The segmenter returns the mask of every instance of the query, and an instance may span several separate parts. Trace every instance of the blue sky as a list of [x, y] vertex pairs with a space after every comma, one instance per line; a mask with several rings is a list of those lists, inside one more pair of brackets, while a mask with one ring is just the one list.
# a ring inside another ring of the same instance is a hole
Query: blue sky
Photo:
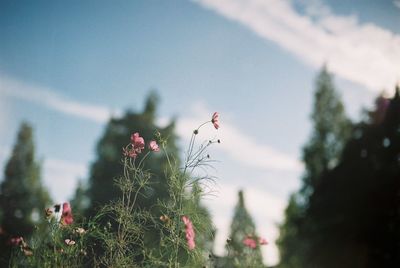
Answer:
[[70, 197], [78, 178], [87, 179], [87, 167], [94, 159], [94, 148], [110, 115], [117, 115], [125, 109], [141, 110], [146, 95], [151, 88], [157, 89], [162, 99], [158, 112], [160, 123], [165, 123], [170, 117], [178, 117], [178, 131], [184, 148], [191, 129], [208, 118], [215, 110], [221, 113], [221, 129], [216, 133], [210, 128], [204, 131], [204, 137], [217, 135], [224, 142], [212, 151], [213, 158], [217, 158], [218, 194], [206, 201], [212, 212], [219, 231], [216, 251], [221, 253], [238, 189], [244, 187], [248, 206], [256, 221], [260, 233], [272, 242], [263, 251], [267, 264], [277, 263], [277, 251], [273, 241], [278, 236], [276, 225], [281, 219], [288, 195], [299, 186], [302, 172], [301, 147], [306, 141], [310, 132], [309, 115], [311, 111], [314, 80], [319, 69], [325, 62], [334, 74], [337, 87], [342, 96], [349, 115], [356, 120], [362, 107], [371, 107], [374, 98], [384, 89], [390, 94], [400, 77], [400, 1], [330, 1], [218, 0], [176, 1], [1, 1], [0, 6], [0, 165], [4, 165], [14, 142], [16, 132], [21, 121], [28, 120], [34, 125], [38, 157], [42, 159], [44, 180], [55, 200], [62, 201]]

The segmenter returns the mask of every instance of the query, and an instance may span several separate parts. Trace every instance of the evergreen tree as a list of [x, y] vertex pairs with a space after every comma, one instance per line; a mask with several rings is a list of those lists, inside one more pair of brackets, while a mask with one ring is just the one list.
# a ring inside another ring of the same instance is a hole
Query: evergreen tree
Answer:
[[303, 236], [307, 235], [304, 227], [310, 228], [310, 222], [306, 223], [305, 212], [308, 206], [309, 197], [320, 183], [320, 179], [323, 174], [333, 168], [337, 165], [345, 144], [349, 137], [351, 132], [351, 124], [345, 113], [343, 105], [335, 89], [331, 75], [324, 65], [316, 80], [316, 88], [314, 100], [314, 106], [311, 117], [313, 124], [313, 129], [310, 141], [306, 145], [303, 149], [303, 161], [305, 165], [305, 171], [302, 188], [299, 192], [292, 195], [285, 213], [285, 220], [280, 229], [280, 236], [278, 241], [281, 257], [281, 267], [303, 267], [302, 260], [308, 245], [302, 239]]
[[[156, 115], [156, 108], [158, 101], [158, 97], [153, 91], [148, 97], [143, 113], [138, 113], [128, 112], [121, 118], [115, 118], [111, 119], [107, 126], [104, 134], [98, 143], [97, 148], [97, 158], [91, 167], [89, 182], [87, 193], [89, 198], [90, 205], [86, 213], [87, 216], [93, 216], [100, 207], [117, 198], [121, 194], [115, 184], [115, 179], [122, 175], [123, 166], [121, 162], [122, 156], [122, 148], [128, 144], [130, 135], [135, 132], [139, 132], [142, 137], [147, 141], [154, 139], [156, 131], [159, 131], [163, 137], [167, 137], [168, 141], [167, 146], [170, 155], [178, 162], [178, 150], [176, 144], [176, 136], [174, 132], [174, 122], [164, 128], [157, 127], [155, 123]], [[166, 199], [168, 194], [166, 190], [166, 181], [167, 177], [164, 173], [167, 162], [166, 156], [159, 154], [157, 155], [151, 155], [145, 162], [145, 169], [151, 170], [153, 180], [152, 187], [147, 189], [140, 197], [138, 204], [148, 206], [155, 203], [157, 199]], [[139, 162], [142, 156], [140, 155], [137, 161]]]
[[79, 180], [77, 186], [75, 190], [74, 196], [71, 201], [70, 204], [71, 206], [74, 210], [74, 216], [75, 220], [79, 220], [79, 218], [83, 215], [85, 211], [88, 207], [88, 203], [89, 201], [86, 195], [87, 190], [82, 180]]
[[39, 223], [45, 209], [50, 203], [50, 198], [46, 189], [42, 185], [40, 173], [40, 166], [35, 157], [35, 151], [32, 127], [27, 123], [22, 123], [18, 135], [16, 143], [13, 149], [12, 154], [6, 165], [5, 169], [4, 178], [0, 186], [0, 209], [3, 213], [1, 224], [3, 234], [1, 244], [1, 253], [2, 261], [7, 262], [8, 252], [6, 240], [11, 237], [20, 236], [27, 238], [32, 234], [35, 225]]
[[399, 163], [400, 141], [400, 99], [399, 88], [397, 88], [395, 96], [384, 110], [377, 102], [377, 110], [372, 115], [370, 122], [363, 122], [356, 126], [353, 136], [345, 148], [340, 164], [334, 169], [324, 174], [310, 199], [310, 204], [306, 215], [314, 224], [307, 237], [310, 248], [306, 255], [308, 267], [368, 267], [400, 267], [400, 201], [399, 197], [400, 189], [400, 167]]
[[310, 140], [303, 150], [303, 161], [305, 165], [305, 174], [303, 178], [303, 184], [302, 191], [306, 198], [310, 194], [319, 182], [321, 174], [331, 169], [337, 165], [345, 144], [349, 138], [351, 133], [351, 123], [345, 114], [344, 107], [334, 86], [331, 75], [324, 66], [317, 78], [316, 83], [315, 100], [312, 114], [313, 130], [312, 135]]
[[[238, 202], [235, 208], [235, 212], [231, 224], [231, 232], [226, 245], [227, 255], [224, 259], [225, 263], [220, 265], [224, 267], [264, 267], [261, 252], [259, 246], [259, 237], [257, 236], [256, 229], [253, 219], [246, 209], [244, 200], [243, 191], [239, 191], [238, 196]], [[246, 238], [253, 239], [256, 243], [254, 248], [245, 245]]]

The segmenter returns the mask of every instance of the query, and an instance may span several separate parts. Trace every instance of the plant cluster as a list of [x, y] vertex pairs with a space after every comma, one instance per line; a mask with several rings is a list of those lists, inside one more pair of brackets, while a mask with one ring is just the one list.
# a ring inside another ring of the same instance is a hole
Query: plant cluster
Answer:
[[[74, 220], [70, 203], [59, 204], [45, 210], [45, 214], [48, 224], [43, 228], [35, 230], [34, 234], [30, 240], [26, 241], [21, 237], [13, 237], [10, 241], [14, 246], [11, 267], [80, 267], [84, 266], [105, 267], [199, 267], [206, 266], [210, 261], [208, 257], [210, 254], [203, 245], [206, 236], [213, 236], [213, 226], [204, 222], [202, 213], [199, 213], [199, 201], [203, 194], [203, 187], [214, 180], [209, 176], [200, 176], [193, 174], [197, 167], [207, 168], [213, 161], [207, 151], [210, 146], [221, 140], [208, 140], [197, 146], [197, 139], [200, 129], [210, 122], [215, 129], [219, 129], [219, 114], [214, 112], [210, 121], [204, 123], [194, 130], [186, 153], [184, 165], [180, 168], [177, 164], [178, 160], [171, 157], [166, 149], [167, 139], [163, 138], [159, 132], [155, 133], [154, 139], [147, 143], [139, 132], [132, 133], [129, 144], [122, 148], [123, 175], [115, 180], [121, 194], [119, 198], [102, 207], [90, 221], [78, 224]], [[168, 199], [159, 199], [149, 206], [141, 206], [137, 204], [138, 197], [145, 198], [151, 195], [154, 181], [152, 170], [145, 169], [144, 163], [149, 156], [156, 157], [163, 153], [169, 163], [164, 172], [167, 178]]]

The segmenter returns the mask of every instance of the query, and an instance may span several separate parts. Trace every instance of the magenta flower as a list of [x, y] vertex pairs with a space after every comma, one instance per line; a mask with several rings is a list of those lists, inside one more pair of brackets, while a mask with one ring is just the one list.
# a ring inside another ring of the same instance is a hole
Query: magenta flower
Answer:
[[159, 152], [159, 145], [155, 142], [157, 141], [151, 140], [153, 141], [150, 141], [149, 145], [149, 149], [154, 152]]
[[131, 143], [135, 152], [140, 153], [141, 153], [141, 149], [142, 151], [145, 147], [144, 137], [140, 137], [140, 136], [138, 132], [137, 132], [131, 135]]
[[211, 121], [215, 128], [216, 129], [218, 129], [220, 127], [219, 124], [219, 116], [218, 112], [214, 112], [214, 115], [213, 113]]
[[137, 154], [133, 149], [125, 148], [123, 148], [123, 154], [124, 156], [132, 158], [136, 158]]
[[186, 216], [182, 216], [182, 220], [184, 223], [186, 228], [185, 229], [186, 234], [186, 238], [189, 250], [193, 250], [195, 247], [195, 233], [193, 227], [193, 225], [190, 219]]
[[248, 236], [243, 240], [243, 244], [248, 247], [252, 249], [255, 249], [257, 247], [257, 243], [256, 240]]
[[131, 142], [124, 148], [123, 149], [123, 154], [125, 157], [136, 158], [138, 154], [140, 154], [145, 147], [145, 142], [143, 137], [140, 137], [139, 133], [137, 132], [133, 134], [132, 134], [130, 140], [131, 138]]
[[10, 237], [9, 243], [13, 246], [18, 246], [23, 242], [23, 238], [21, 237], [12, 237], [11, 239]]
[[65, 202], [64, 204], [63, 202], [63, 207], [61, 219], [61, 224], [64, 225], [69, 225], [73, 223], [73, 219], [72, 210], [69, 203]]

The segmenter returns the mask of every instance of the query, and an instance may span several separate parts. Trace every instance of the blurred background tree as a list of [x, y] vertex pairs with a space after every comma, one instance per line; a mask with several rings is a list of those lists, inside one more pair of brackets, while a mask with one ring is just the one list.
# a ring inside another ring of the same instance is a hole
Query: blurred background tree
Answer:
[[2, 216], [1, 223], [2, 232], [0, 244], [0, 258], [1, 256], [0, 266], [8, 266], [9, 248], [7, 241], [10, 237], [21, 236], [27, 239], [32, 233], [44, 214], [45, 208], [50, 205], [51, 201], [48, 192], [42, 184], [41, 179], [40, 165], [37, 161], [35, 155], [35, 149], [33, 137], [33, 129], [27, 122], [21, 124], [16, 141], [11, 156], [6, 165], [3, 180], [0, 186], [0, 208]]
[[235, 208], [234, 216], [232, 218], [230, 234], [226, 244], [227, 256], [218, 261], [218, 267], [264, 267], [262, 256], [258, 243], [255, 248], [250, 248], [244, 244], [244, 239], [247, 237], [251, 237], [258, 241], [258, 236], [254, 222], [251, 216], [247, 210], [245, 204], [243, 191], [238, 191], [238, 202]]
[[87, 186], [84, 181], [80, 179], [77, 184], [73, 198], [72, 198], [70, 203], [74, 213], [76, 220], [80, 221], [82, 217], [83, 217], [85, 212], [89, 207], [89, 200], [86, 194], [87, 194]]
[[[121, 160], [122, 158], [122, 148], [126, 146], [130, 141], [130, 137], [132, 133], [137, 132], [145, 139], [146, 143], [155, 138], [156, 131], [160, 132], [162, 136], [168, 140], [166, 148], [170, 157], [174, 159], [177, 166], [179, 163], [178, 149], [176, 143], [177, 138], [174, 132], [175, 124], [173, 120], [170, 124], [163, 128], [158, 127], [155, 122], [156, 116], [156, 109], [158, 102], [158, 98], [157, 93], [153, 92], [148, 96], [143, 113], [136, 113], [128, 111], [125, 115], [120, 118], [112, 118], [106, 127], [105, 132], [97, 145], [97, 156], [95, 161], [91, 166], [87, 192], [89, 200], [89, 206], [86, 210], [86, 216], [93, 216], [98, 210], [102, 206], [119, 197], [120, 193], [118, 189], [115, 185], [115, 179], [122, 175], [123, 167]], [[165, 154], [161, 153], [156, 154], [152, 154], [146, 159], [144, 169], [151, 170], [152, 175], [152, 187], [143, 192], [138, 201], [139, 206], [148, 206], [155, 203], [156, 199], [164, 200], [168, 197], [167, 184], [167, 178], [165, 172], [167, 165], [167, 160]], [[136, 161], [141, 161], [143, 154], [138, 156]]]
[[285, 212], [285, 220], [280, 227], [280, 236], [277, 243], [280, 251], [281, 267], [305, 267], [304, 258], [308, 246], [303, 236], [307, 236], [305, 227], [311, 228], [312, 223], [307, 220], [305, 213], [309, 204], [309, 197], [321, 182], [321, 176], [333, 168], [338, 164], [341, 155], [345, 144], [351, 135], [352, 124], [345, 114], [344, 107], [334, 86], [332, 76], [324, 65], [316, 79], [316, 88], [314, 98], [314, 104], [311, 117], [313, 125], [311, 137], [309, 141], [303, 149], [303, 159], [305, 170], [302, 187], [299, 192], [292, 194]]
[[400, 97], [398, 86], [393, 100], [386, 101], [379, 97], [375, 111], [371, 112], [371, 118], [366, 122], [361, 122], [356, 126], [351, 139], [345, 149], [339, 165], [335, 168], [321, 176], [321, 182], [315, 189], [310, 199], [309, 208], [306, 213], [306, 217], [313, 223], [313, 228], [308, 231], [309, 235], [306, 239], [310, 247], [306, 255], [310, 267], [400, 267], [400, 121]]

